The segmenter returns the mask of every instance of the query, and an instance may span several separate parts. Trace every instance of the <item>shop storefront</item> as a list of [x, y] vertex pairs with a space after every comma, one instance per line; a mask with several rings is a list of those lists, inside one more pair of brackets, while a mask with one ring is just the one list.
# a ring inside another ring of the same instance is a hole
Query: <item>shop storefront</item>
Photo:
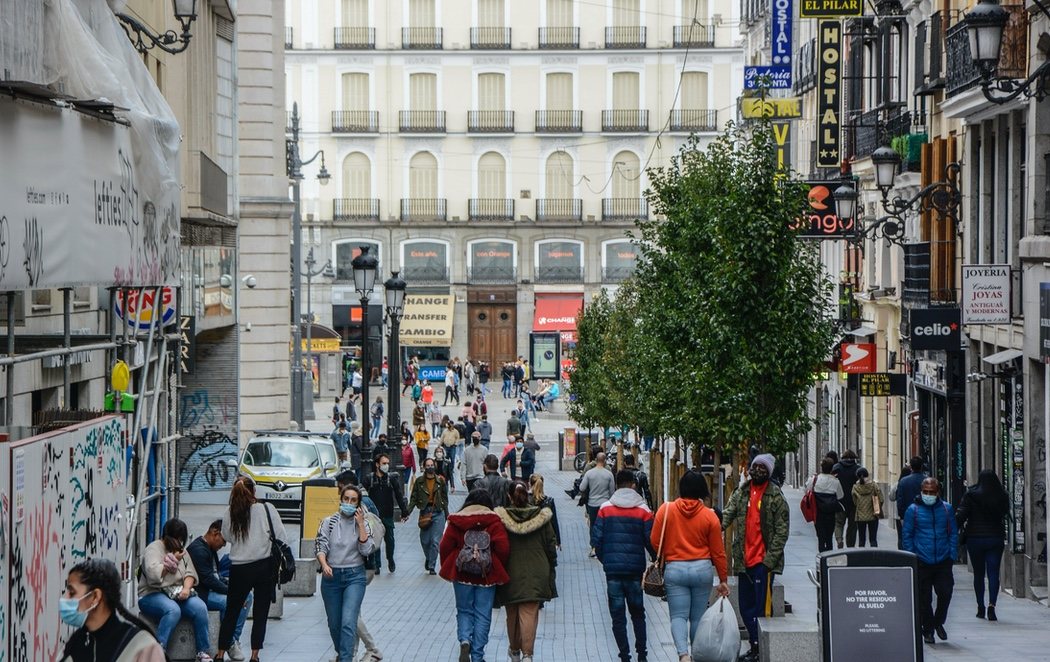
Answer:
[[561, 337], [562, 379], [568, 379], [575, 361], [576, 337], [576, 320], [584, 304], [583, 293], [536, 293], [535, 312], [533, 326], [533, 332], [559, 332]]

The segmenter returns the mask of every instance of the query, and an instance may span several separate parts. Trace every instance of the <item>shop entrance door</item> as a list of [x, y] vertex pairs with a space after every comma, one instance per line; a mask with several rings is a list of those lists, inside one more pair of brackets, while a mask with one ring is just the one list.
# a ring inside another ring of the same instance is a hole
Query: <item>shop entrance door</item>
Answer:
[[488, 362], [492, 374], [491, 379], [498, 380], [500, 368], [505, 361], [513, 361], [516, 357], [516, 305], [512, 303], [473, 303], [468, 305], [469, 323], [468, 327], [469, 339], [469, 359]]

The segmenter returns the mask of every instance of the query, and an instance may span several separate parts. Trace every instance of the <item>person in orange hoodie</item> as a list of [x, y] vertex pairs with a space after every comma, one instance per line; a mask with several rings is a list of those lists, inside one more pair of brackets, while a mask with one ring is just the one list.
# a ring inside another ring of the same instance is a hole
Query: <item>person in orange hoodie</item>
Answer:
[[651, 541], [659, 557], [665, 561], [664, 579], [671, 624], [672, 637], [681, 662], [690, 662], [691, 642], [697, 631], [700, 621], [706, 610], [715, 573], [719, 579], [717, 591], [720, 596], [728, 596], [727, 573], [727, 559], [722, 539], [721, 526], [717, 515], [702, 501], [710, 495], [707, 481], [700, 471], [691, 468], [679, 481], [679, 499], [662, 504], [657, 512], [651, 534]]

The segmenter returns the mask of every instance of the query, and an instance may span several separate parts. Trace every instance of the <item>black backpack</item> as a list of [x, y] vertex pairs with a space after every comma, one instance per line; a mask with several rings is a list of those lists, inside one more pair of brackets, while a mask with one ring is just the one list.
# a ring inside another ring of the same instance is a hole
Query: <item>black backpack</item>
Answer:
[[491, 539], [489, 534], [486, 530], [471, 529], [464, 534], [464, 544], [457, 556], [455, 566], [459, 573], [482, 577], [486, 577], [492, 566]]

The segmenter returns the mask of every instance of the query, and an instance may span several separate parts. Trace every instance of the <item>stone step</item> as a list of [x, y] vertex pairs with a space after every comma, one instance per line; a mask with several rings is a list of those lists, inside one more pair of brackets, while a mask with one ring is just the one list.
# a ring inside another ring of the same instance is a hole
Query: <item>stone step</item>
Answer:
[[[772, 600], [772, 617], [780, 618], [785, 616], [784, 586], [774, 582]], [[730, 576], [727, 582], [730, 588], [730, 594], [729, 598], [736, 612], [739, 627], [743, 628], [743, 622], [740, 614], [737, 583], [738, 578], [734, 576]], [[709, 604], [714, 604], [718, 598], [716, 591], [713, 587], [709, 599]]]
[[779, 618], [758, 618], [760, 658], [761, 662], [813, 662], [821, 658], [821, 645], [818, 627], [815, 618], [805, 618], [795, 615]]
[[[195, 660], [197, 653], [195, 643], [195, 634], [192, 622], [188, 619], [182, 618], [176, 626], [169, 639], [166, 653], [172, 662], [178, 662], [186, 660]], [[210, 648], [209, 652], [213, 653], [217, 647], [220, 624], [219, 611], [208, 611], [209, 628], [209, 642]], [[155, 629], [159, 620], [140, 612], [141, 618]]]
[[295, 575], [292, 581], [282, 587], [284, 594], [290, 597], [310, 597], [315, 595], [317, 589], [318, 573], [318, 561], [314, 558], [300, 558], [296, 560], [296, 570]]

